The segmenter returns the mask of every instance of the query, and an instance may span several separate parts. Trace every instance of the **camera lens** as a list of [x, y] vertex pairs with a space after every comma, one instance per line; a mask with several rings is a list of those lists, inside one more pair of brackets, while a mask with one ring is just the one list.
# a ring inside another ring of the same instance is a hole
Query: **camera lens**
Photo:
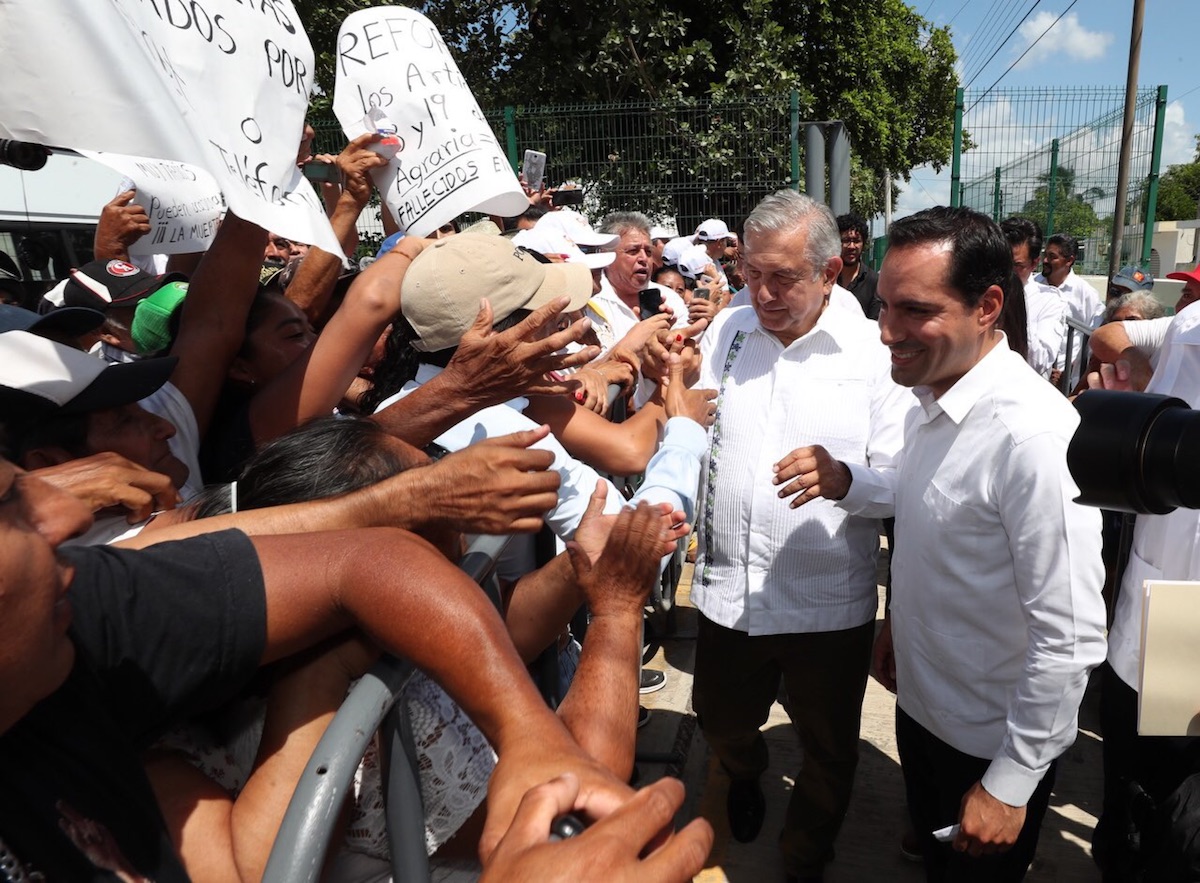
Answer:
[[1200, 412], [1191, 410], [1183, 399], [1140, 393], [1094, 390], [1078, 395], [1075, 404], [1082, 420], [1066, 452], [1068, 467], [1081, 492], [1077, 500], [1083, 504], [1113, 510], [1141, 513], [1165, 514], [1179, 507], [1200, 508], [1200, 426]]
[[0, 164], [8, 165], [26, 171], [37, 171], [46, 165], [49, 152], [45, 147], [34, 143], [4, 139], [0, 139]]

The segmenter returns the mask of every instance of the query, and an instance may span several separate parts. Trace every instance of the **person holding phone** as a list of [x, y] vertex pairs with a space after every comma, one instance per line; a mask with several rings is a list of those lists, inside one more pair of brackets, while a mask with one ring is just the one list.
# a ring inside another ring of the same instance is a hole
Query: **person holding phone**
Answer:
[[650, 280], [652, 249], [649, 219], [641, 212], [612, 212], [601, 221], [600, 233], [618, 236], [615, 247], [617, 258], [604, 270], [600, 291], [588, 303], [588, 315], [592, 320], [602, 347], [608, 349], [627, 334], [643, 317], [643, 306], [671, 313], [673, 329], [682, 329], [688, 325], [687, 307], [682, 298], [672, 290]]

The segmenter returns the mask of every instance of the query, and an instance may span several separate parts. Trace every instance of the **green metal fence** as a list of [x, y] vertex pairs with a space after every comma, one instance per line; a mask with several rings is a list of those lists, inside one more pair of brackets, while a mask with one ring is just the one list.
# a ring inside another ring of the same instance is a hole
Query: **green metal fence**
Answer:
[[[547, 153], [546, 179], [550, 186], [573, 180], [585, 189], [584, 211], [595, 221], [611, 209], [640, 210], [657, 219], [674, 218], [680, 231], [693, 229], [704, 218], [718, 216], [737, 222], [767, 193], [798, 185], [802, 173], [798, 143], [800, 125], [797, 96], [782, 95], [729, 102], [697, 101], [675, 104], [640, 102], [499, 108], [484, 113], [516, 170], [526, 148]], [[313, 120], [318, 152], [337, 153], [346, 140], [334, 118]]]
[[[1107, 274], [1117, 180], [1125, 91], [1119, 87], [1015, 88], [976, 94], [959, 90], [952, 169], [952, 202], [982, 211], [998, 220], [1018, 214], [1036, 220], [1047, 234], [1066, 231], [1080, 240], [1084, 249], [1076, 270], [1085, 273]], [[1161, 158], [1167, 91], [1164, 86], [1138, 89], [1121, 262], [1149, 266], [1154, 216], [1154, 201]]]

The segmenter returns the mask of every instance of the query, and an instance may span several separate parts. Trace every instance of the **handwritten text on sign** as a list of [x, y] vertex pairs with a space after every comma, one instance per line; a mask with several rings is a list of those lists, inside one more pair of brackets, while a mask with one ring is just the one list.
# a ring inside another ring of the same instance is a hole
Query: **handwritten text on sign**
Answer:
[[425, 16], [405, 7], [381, 7], [354, 13], [344, 21], [338, 37], [337, 80], [333, 109], [349, 138], [363, 134], [365, 114], [376, 108], [397, 126], [400, 148], [388, 166], [375, 172], [375, 181], [402, 229], [423, 237], [468, 209], [512, 217], [528, 207], [527, 200], [502, 151], [439, 32]]
[[[0, 58], [5, 59], [5, 89], [0, 91], [0, 136], [71, 148], [171, 160], [202, 168], [213, 175], [231, 210], [273, 231], [341, 253], [318, 197], [294, 164], [312, 82], [313, 52], [290, 0], [59, 0], [6, 0], [5, 28], [0, 28]], [[46, 58], [69, 58], [68, 66], [46, 66]]]
[[133, 201], [145, 210], [152, 230], [129, 247], [132, 255], [193, 253], [206, 251], [211, 242], [224, 206], [219, 188], [214, 177], [202, 169], [183, 163], [114, 154], [80, 151], [86, 156], [124, 175], [135, 184], [136, 195]]

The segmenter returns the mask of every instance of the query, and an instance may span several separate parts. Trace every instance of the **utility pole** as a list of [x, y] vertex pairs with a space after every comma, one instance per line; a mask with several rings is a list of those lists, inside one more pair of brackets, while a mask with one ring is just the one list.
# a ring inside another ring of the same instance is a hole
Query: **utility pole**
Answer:
[[1113, 220], [1113, 227], [1109, 258], [1108, 276], [1110, 281], [1121, 265], [1121, 251], [1125, 220], [1125, 210], [1127, 201], [1134, 120], [1137, 96], [1137, 85], [1144, 16], [1144, 0], [1134, 0], [1122, 135]]

